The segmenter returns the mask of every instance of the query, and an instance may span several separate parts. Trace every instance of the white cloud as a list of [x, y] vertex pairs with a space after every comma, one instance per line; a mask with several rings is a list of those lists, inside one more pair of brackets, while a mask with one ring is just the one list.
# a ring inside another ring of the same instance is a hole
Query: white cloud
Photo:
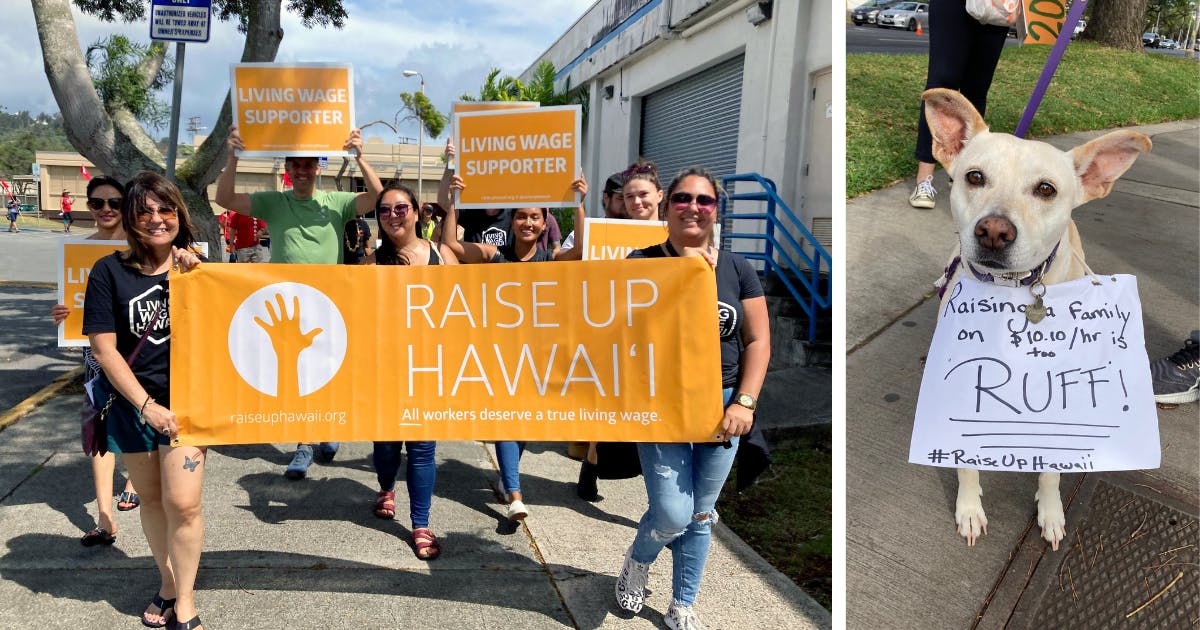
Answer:
[[[398, 93], [418, 91], [419, 80], [401, 77], [401, 70], [414, 69], [425, 75], [427, 96], [443, 111], [463, 93], [476, 93], [488, 71], [495, 66], [513, 76], [525, 69], [593, 4], [595, 0], [464, 0], [456, 3], [403, 0], [366, 1], [352, 0], [345, 3], [349, 16], [342, 30], [330, 27], [304, 28], [296, 15], [285, 12], [281, 25], [285, 34], [275, 60], [345, 62], [355, 64], [356, 117], [360, 123], [381, 119], [391, 122], [400, 105]], [[28, 3], [0, 2], [0, 23], [6, 24], [4, 37], [0, 37], [0, 57], [6, 62], [5, 84], [0, 89], [0, 103], [9, 111], [53, 112], [58, 110], [46, 80], [31, 7]], [[239, 62], [244, 39], [232, 23], [213, 22], [209, 43], [186, 45], [181, 129], [190, 116], [200, 116], [203, 125], [212, 127], [229, 84], [229, 64]], [[122, 33], [138, 41], [148, 41], [148, 22], [107, 24], [75, 11], [76, 23], [82, 47], [112, 33]], [[415, 137], [416, 125], [410, 122], [399, 128], [402, 136]], [[159, 96], [169, 103], [170, 87]]]

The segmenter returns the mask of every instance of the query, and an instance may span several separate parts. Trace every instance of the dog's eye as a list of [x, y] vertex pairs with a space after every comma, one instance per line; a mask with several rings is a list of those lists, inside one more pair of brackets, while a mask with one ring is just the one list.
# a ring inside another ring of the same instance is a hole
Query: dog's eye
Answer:
[[986, 178], [982, 172], [978, 170], [972, 170], [967, 172], [965, 178], [968, 183], [974, 186], [983, 186], [986, 182]]
[[1047, 182], [1040, 182], [1035, 188], [1035, 193], [1044, 199], [1052, 199], [1056, 194], [1056, 188], [1051, 184]]

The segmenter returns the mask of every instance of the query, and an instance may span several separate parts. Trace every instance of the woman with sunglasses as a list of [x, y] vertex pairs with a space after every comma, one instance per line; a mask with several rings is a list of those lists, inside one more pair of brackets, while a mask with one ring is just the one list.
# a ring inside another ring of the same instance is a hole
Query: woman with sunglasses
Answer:
[[108, 450], [120, 453], [141, 494], [141, 526], [160, 574], [160, 588], [140, 618], [145, 626], [193, 630], [202, 626], [196, 611], [193, 590], [203, 543], [201, 491], [207, 451], [194, 446], [172, 447], [179, 430], [171, 408], [169, 379], [170, 331], [167, 276], [172, 266], [187, 271], [202, 261], [187, 248], [197, 236], [178, 188], [158, 173], [141, 172], [129, 182], [122, 208], [122, 223], [129, 249], [99, 259], [90, 272], [85, 299], [83, 332], [89, 336], [92, 351], [103, 372], [95, 389], [98, 401], [115, 393], [107, 415]]
[[[486, 243], [463, 242], [458, 236], [458, 211], [453, 202], [454, 190], [465, 190], [466, 184], [462, 178], [448, 169], [444, 172], [439, 193], [439, 204], [446, 209], [446, 216], [442, 223], [442, 241], [462, 263], [542, 262], [567, 259], [569, 250], [560, 250], [558, 255], [539, 247], [538, 240], [545, 229], [547, 212], [545, 208], [517, 208], [512, 215], [511, 232], [513, 236], [507, 245], [497, 246]], [[523, 502], [519, 479], [519, 462], [526, 444], [519, 441], [496, 441], [495, 448], [503, 494], [508, 505], [506, 515], [511, 521], [520, 521], [527, 517], [529, 511]], [[575, 224], [582, 240], [585, 214], [582, 202], [575, 210]], [[587, 192], [587, 184], [582, 175], [572, 182], [572, 188], [583, 197]], [[449, 138], [446, 147], [446, 159], [449, 164], [456, 152], [452, 142]]]
[[[88, 181], [86, 203], [96, 223], [97, 231], [86, 240], [125, 240], [126, 236], [122, 224], [122, 206], [125, 189], [119, 181], [107, 176], [97, 176]], [[91, 461], [98, 512], [97, 525], [80, 539], [82, 546], [111, 545], [116, 541], [117, 526], [113, 516], [111, 505], [116, 458], [114, 452], [92, 455]], [[118, 511], [131, 511], [141, 504], [131, 480], [127, 480], [124, 490], [118, 498], [117, 505]], [[84, 383], [95, 377], [100, 368], [88, 346], [83, 350], [84, 360]], [[71, 311], [65, 304], [57, 304], [50, 309], [55, 326], [61, 325]]]
[[[380, 487], [374, 506], [375, 517], [392, 520], [395, 516], [395, 483], [403, 448], [407, 450], [406, 483], [409, 499], [412, 544], [416, 557], [422, 560], [432, 560], [440, 556], [440, 543], [429, 528], [430, 508], [436, 478], [435, 441], [374, 442], [373, 461]], [[459, 263], [448, 247], [433, 242], [419, 233], [419, 204], [414, 191], [394, 180], [384, 188], [377, 201], [376, 210], [379, 231], [383, 236], [381, 246], [365, 259], [365, 264], [422, 266], [427, 265], [451, 265]]]
[[635, 613], [642, 609], [649, 566], [669, 543], [673, 562], [672, 599], [665, 616], [666, 625], [673, 630], [703, 628], [692, 608], [697, 595], [710, 544], [711, 526], [717, 521], [716, 502], [733, 462], [739, 437], [749, 432], [754, 420], [753, 413], [770, 358], [769, 320], [764, 294], [753, 267], [740, 255], [714, 249], [711, 244], [720, 187], [708, 170], [694, 166], [679, 173], [668, 188], [666, 217], [668, 234], [666, 242], [631, 253], [630, 258], [652, 258], [678, 256], [703, 256], [715, 269], [724, 409], [715, 442], [701, 443], [638, 443], [638, 448], [649, 504], [616, 582], [615, 593], [619, 608]]

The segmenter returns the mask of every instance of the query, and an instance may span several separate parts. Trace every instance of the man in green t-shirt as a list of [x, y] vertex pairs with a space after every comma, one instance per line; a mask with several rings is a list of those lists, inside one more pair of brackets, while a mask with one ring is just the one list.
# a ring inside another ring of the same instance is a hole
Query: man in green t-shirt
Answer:
[[[359, 129], [353, 129], [344, 146], [355, 158], [368, 190], [362, 193], [315, 190], [320, 161], [315, 157], [290, 156], [285, 158], [285, 170], [292, 183], [292, 190], [236, 193], [238, 154], [245, 147], [236, 126], [231, 126], [227, 142], [228, 154], [227, 165], [218, 179], [215, 201], [224, 208], [266, 221], [271, 231], [271, 263], [338, 264], [343, 261], [342, 230], [346, 223], [372, 210], [382, 190], [381, 181], [362, 155], [362, 137]], [[285, 472], [288, 479], [303, 479], [314, 457], [313, 444], [300, 444]], [[317, 454], [325, 461], [331, 461], [340, 445], [335, 442], [318, 444]]]

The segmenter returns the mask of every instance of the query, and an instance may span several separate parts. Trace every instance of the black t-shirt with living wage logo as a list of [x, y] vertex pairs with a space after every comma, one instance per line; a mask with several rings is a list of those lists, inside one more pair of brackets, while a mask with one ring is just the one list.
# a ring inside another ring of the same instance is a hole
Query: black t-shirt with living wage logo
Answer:
[[[170, 406], [169, 387], [170, 324], [168, 309], [168, 292], [167, 273], [146, 276], [133, 268], [122, 264], [118, 253], [97, 260], [89, 275], [85, 297], [83, 334], [116, 333], [118, 350], [125, 359], [133, 352], [146, 328], [155, 317], [155, 311], [161, 306], [162, 310], [131, 368], [138, 380], [150, 396], [164, 406]], [[138, 405], [142, 401], [131, 401]]]
[[[717, 287], [719, 332], [722, 364], [722, 375], [723, 387], [736, 387], [741, 373], [740, 357], [743, 346], [740, 334], [743, 323], [743, 309], [742, 300], [763, 296], [764, 292], [754, 267], [744, 257], [732, 252], [720, 251], [715, 274]], [[627, 258], [653, 258], [670, 256], [660, 244], [649, 247], [631, 252]]]

